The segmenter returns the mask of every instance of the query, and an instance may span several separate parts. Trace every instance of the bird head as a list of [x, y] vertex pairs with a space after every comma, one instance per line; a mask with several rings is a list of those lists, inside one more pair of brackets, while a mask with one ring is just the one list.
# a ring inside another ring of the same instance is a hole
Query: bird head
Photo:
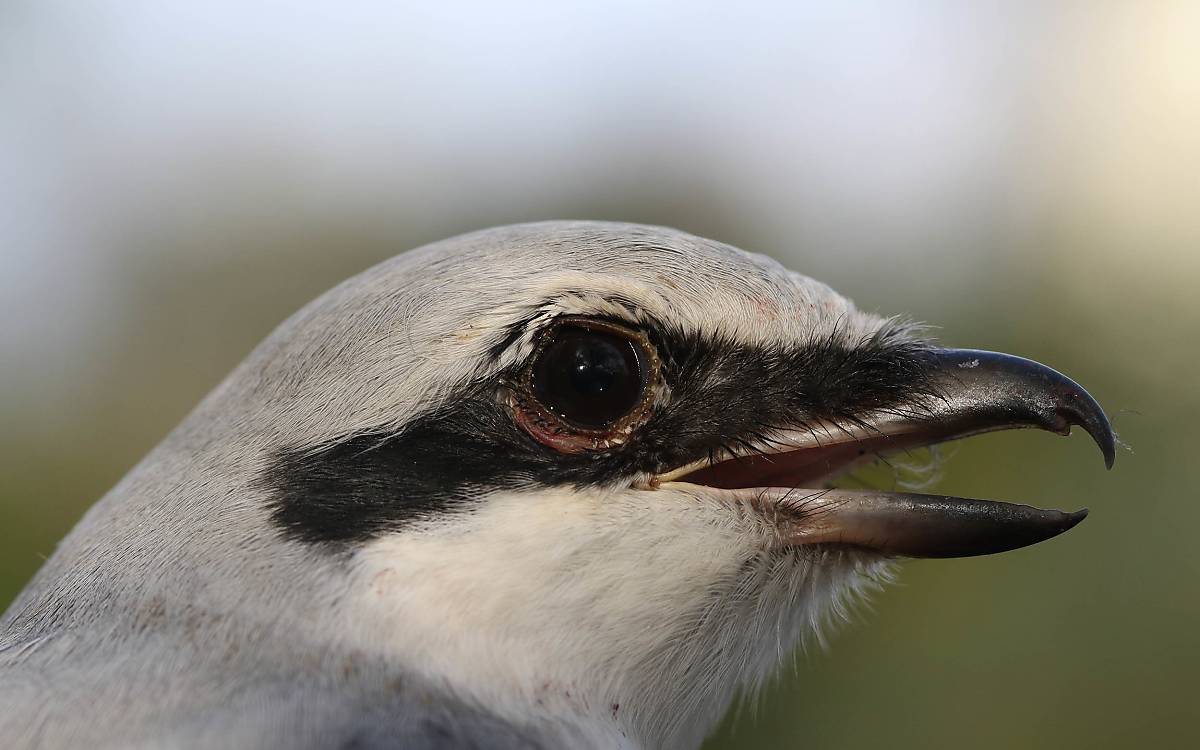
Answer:
[[938, 348], [913, 327], [861, 311], [832, 289], [763, 257], [665, 228], [595, 223], [543, 223], [474, 233], [403, 256], [334, 291], [285, 327], [257, 368], [260, 386], [284, 408], [260, 477], [274, 527], [290, 543], [351, 561], [345, 628], [364, 648], [377, 649], [501, 703], [513, 700], [608, 715], [663, 744], [685, 744], [703, 736], [739, 687], [755, 688], [797, 641], [845, 612], [855, 598], [887, 578], [897, 556], [946, 557], [991, 553], [1035, 543], [1073, 527], [1085, 514], [912, 493], [826, 489], [829, 479], [876, 457], [991, 430], [1033, 427], [1064, 433], [1079, 424], [1113, 457], [1113, 437], [1102, 411], [1080, 386], [1045, 366], [1003, 354]]
[[829, 489], [827, 482], [867, 460], [988, 431], [1031, 426], [1064, 434], [1082, 425], [1112, 463], [1114, 438], [1100, 407], [1073, 381], [1042, 365], [1007, 355], [940, 348], [912, 326], [862, 311], [830, 288], [761, 256], [669, 229], [622, 224], [552, 222], [500, 228], [458, 237], [399, 256], [330, 291], [279, 328], [148, 461], [149, 470], [182, 484], [168, 513], [202, 518], [205, 527], [170, 548], [193, 572], [202, 556], [227, 590], [259, 586], [262, 615], [306, 623], [305, 643], [327, 642], [408, 669], [515, 720], [538, 716], [666, 748], [697, 744], [740, 690], [757, 688], [796, 644], [845, 614], [859, 596], [887, 580], [898, 557], [952, 557], [1005, 551], [1058, 535], [1084, 516], [1002, 503], [890, 491]]

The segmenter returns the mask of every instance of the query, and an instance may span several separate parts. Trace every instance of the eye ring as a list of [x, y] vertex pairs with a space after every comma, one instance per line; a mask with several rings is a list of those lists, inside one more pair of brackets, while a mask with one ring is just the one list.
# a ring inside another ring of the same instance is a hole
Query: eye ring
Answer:
[[527, 364], [521, 371], [515, 383], [508, 384], [509, 398], [516, 422], [535, 440], [564, 454], [606, 450], [624, 444], [649, 418], [660, 381], [660, 358], [644, 331], [609, 321], [579, 316], [565, 316], [556, 320], [543, 331]]

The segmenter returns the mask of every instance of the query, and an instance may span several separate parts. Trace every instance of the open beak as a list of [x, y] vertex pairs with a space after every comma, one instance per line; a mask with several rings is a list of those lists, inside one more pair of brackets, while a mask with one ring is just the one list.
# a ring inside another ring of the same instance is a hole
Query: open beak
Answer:
[[935, 395], [909, 407], [868, 414], [850, 424], [832, 424], [782, 437], [767, 453], [737, 457], [715, 463], [688, 466], [659, 478], [730, 490], [737, 498], [771, 508], [785, 544], [840, 543], [908, 557], [958, 557], [995, 553], [1034, 544], [1069, 530], [1087, 515], [1086, 509], [1071, 513], [1000, 502], [900, 492], [796, 489], [815, 486], [859, 463], [883, 455], [992, 431], [1033, 427], [1065, 435], [1077, 424], [1097, 442], [1109, 469], [1115, 460], [1115, 437], [1101, 406], [1076, 382], [1043, 364], [1010, 355], [976, 350], [944, 349], [932, 351], [929, 373]]

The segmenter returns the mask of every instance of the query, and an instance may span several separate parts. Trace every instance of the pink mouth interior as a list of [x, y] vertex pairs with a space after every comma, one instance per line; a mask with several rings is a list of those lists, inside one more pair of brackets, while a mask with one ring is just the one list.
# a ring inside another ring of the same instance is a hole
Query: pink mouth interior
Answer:
[[819, 447], [803, 448], [781, 453], [756, 455], [736, 458], [720, 462], [685, 475], [681, 481], [724, 489], [759, 487], [792, 487], [811, 486], [860, 462], [874, 458], [870, 439]]
[[915, 423], [887, 433], [879, 430], [863, 435], [848, 433], [844, 435], [832, 434], [826, 443], [800, 447], [776, 453], [767, 453], [729, 459], [694, 471], [680, 478], [681, 481], [722, 489], [777, 487], [795, 488], [802, 487], [818, 488], [821, 482], [883, 455], [924, 447], [990, 430], [965, 430], [961, 432], [920, 423]]

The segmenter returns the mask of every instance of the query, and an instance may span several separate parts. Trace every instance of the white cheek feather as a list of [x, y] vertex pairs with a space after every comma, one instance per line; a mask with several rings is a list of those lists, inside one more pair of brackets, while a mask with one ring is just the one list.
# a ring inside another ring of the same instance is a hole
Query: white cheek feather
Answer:
[[357, 567], [339, 628], [353, 647], [402, 664], [518, 722], [535, 715], [559, 724], [575, 746], [690, 747], [698, 745], [726, 711], [740, 687], [755, 691], [804, 636], [819, 636], [830, 620], [845, 617], [853, 600], [888, 577], [891, 567], [880, 557], [844, 550], [767, 551], [772, 532], [756, 514], [734, 510], [697, 489], [695, 493], [677, 489], [571, 492], [566, 490], [491, 495], [474, 510], [374, 541], [356, 556]]

